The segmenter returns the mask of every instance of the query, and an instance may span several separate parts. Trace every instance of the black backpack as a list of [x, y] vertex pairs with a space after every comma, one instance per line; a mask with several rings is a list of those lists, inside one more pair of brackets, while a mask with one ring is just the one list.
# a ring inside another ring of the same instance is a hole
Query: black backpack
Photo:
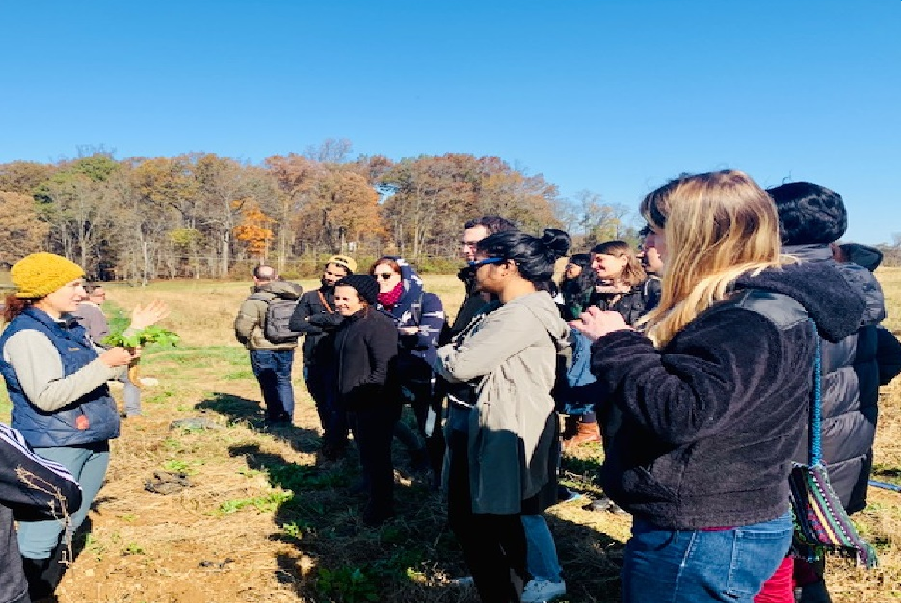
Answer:
[[267, 308], [262, 328], [264, 336], [268, 341], [274, 344], [296, 343], [301, 334], [290, 330], [289, 322], [300, 300], [294, 299], [275, 298], [271, 299], [267, 296], [256, 294], [251, 298], [267, 301]]

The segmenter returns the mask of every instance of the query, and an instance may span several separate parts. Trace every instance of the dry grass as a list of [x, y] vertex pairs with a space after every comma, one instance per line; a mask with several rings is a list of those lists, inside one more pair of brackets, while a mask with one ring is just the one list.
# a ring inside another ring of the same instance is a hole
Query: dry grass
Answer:
[[[92, 514], [93, 532], [59, 588], [59, 603], [98, 602], [364, 601], [368, 594], [383, 602], [473, 602], [472, 594], [450, 585], [448, 577], [467, 573], [453, 539], [445, 527], [442, 500], [423, 484], [423, 476], [410, 472], [405, 455], [397, 450], [399, 517], [379, 530], [366, 529], [357, 519], [361, 500], [346, 493], [358, 473], [352, 454], [341, 462], [327, 463], [315, 453], [319, 442], [318, 420], [297, 368], [295, 379], [299, 407], [294, 427], [271, 433], [263, 430], [259, 391], [249, 369], [246, 352], [234, 342], [231, 324], [247, 284], [197, 282], [155, 284], [148, 289], [110, 286], [110, 302], [127, 309], [156, 297], [167, 301], [174, 310], [166, 325], [182, 334], [184, 344], [177, 350], [148, 353], [142, 363], [143, 374], [159, 378], [160, 386], [144, 390], [145, 418], [125, 421], [121, 438], [115, 442], [108, 479]], [[575, 502], [554, 506], [548, 513], [566, 575], [572, 603], [619, 601], [618, 559], [629, 530], [628, 517], [586, 512]], [[832, 558], [829, 562], [829, 583], [835, 602], [872, 603], [899, 600], [900, 580], [899, 495], [871, 488], [869, 509], [855, 517], [862, 529], [878, 546], [882, 568], [867, 573]], [[881, 395], [881, 413], [875, 450], [875, 479], [899, 483], [900, 385], [898, 377]], [[569, 486], [591, 493], [600, 454], [591, 444], [564, 458]], [[187, 471], [194, 486], [169, 497], [145, 491], [143, 483], [157, 470]], [[899, 269], [885, 269], [878, 274], [887, 292], [891, 329], [899, 335]], [[457, 308], [463, 295], [454, 276], [426, 277], [427, 288], [439, 294], [449, 308]], [[169, 429], [172, 420], [198, 416], [210, 418], [223, 428], [191, 431]]]

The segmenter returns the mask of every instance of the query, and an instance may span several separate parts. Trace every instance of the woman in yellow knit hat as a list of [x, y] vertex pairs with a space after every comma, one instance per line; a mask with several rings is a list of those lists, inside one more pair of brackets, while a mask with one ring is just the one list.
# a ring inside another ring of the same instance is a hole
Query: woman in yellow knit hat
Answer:
[[[103, 482], [109, 461], [109, 440], [119, 435], [119, 418], [116, 405], [105, 383], [117, 377], [135, 356], [122, 347], [105, 350], [97, 348], [71, 314], [85, 294], [82, 268], [65, 258], [54, 254], [42, 252], [28, 255], [12, 267], [11, 276], [17, 292], [7, 297], [4, 314], [8, 324], [0, 337], [0, 373], [4, 377], [12, 404], [12, 424], [40, 456], [64, 465], [82, 486], [83, 498], [80, 508], [72, 514], [69, 529], [65, 531], [60, 521], [19, 522], [18, 542], [32, 600], [50, 596], [66, 567], [60, 562], [68, 538], [82, 523]], [[130, 329], [142, 329], [165, 317], [169, 311], [163, 303], [154, 302], [143, 308], [135, 308]]]

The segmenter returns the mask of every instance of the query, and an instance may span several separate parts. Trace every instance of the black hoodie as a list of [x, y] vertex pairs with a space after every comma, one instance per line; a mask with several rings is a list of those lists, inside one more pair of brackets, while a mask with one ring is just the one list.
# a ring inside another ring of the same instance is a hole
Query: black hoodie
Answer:
[[788, 478], [792, 458], [804, 433], [812, 381], [814, 337], [808, 318], [812, 317], [822, 337], [834, 342], [858, 329], [865, 306], [834, 267], [792, 265], [738, 278], [731, 298], [713, 305], [685, 327], [661, 350], [655, 349], [649, 339], [634, 331], [617, 331], [600, 338], [593, 346], [592, 371], [624, 416], [622, 428], [614, 435], [601, 471], [601, 481], [606, 493], [626, 510], [661, 527], [677, 529], [742, 526], [773, 519], [788, 511]]

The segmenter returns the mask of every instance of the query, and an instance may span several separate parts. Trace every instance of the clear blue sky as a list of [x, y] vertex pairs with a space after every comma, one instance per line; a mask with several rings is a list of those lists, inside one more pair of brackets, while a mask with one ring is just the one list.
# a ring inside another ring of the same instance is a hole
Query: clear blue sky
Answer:
[[883, 0], [754, 1], [436, 2], [172, 1], [8, 2], [0, 3], [0, 163], [20, 159], [46, 162], [76, 155], [77, 145], [104, 145], [118, 156], [168, 156], [199, 150], [257, 162], [270, 155], [302, 151], [328, 138], [350, 138], [356, 154], [383, 154], [393, 159], [449, 152], [495, 155], [558, 186], [564, 198], [588, 189], [609, 202], [635, 207], [643, 195], [677, 174], [732, 167], [747, 171], [763, 186], [808, 179], [843, 194], [851, 217], [846, 239], [867, 243], [888, 242], [900, 228], [900, 4]]

